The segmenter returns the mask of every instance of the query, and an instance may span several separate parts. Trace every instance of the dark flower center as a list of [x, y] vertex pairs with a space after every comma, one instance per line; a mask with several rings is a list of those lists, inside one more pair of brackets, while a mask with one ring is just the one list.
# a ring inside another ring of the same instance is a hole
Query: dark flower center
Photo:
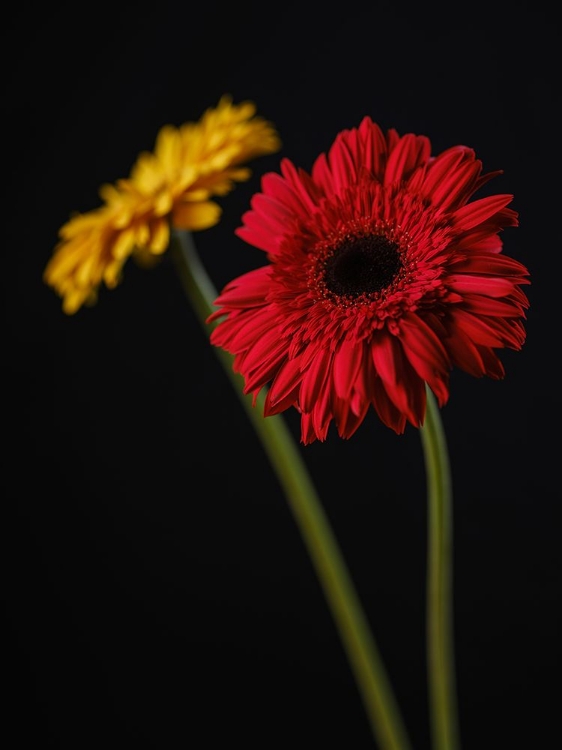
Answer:
[[390, 285], [402, 267], [398, 244], [383, 235], [365, 234], [366, 235], [344, 237], [325, 259], [323, 280], [326, 289], [335, 296], [353, 298], [378, 292]]

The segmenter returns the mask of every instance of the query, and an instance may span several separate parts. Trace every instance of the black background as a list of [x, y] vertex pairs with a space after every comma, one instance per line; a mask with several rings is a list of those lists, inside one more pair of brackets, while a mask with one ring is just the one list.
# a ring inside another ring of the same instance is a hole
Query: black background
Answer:
[[[541, 3], [412, 4], [385, 2], [358, 4], [193, 4], [162, 1], [154, 4], [22, 5], [11, 9], [2, 30], [5, 187], [3, 233], [3, 416], [4, 601], [9, 635], [3, 639], [8, 723], [17, 732], [10, 749], [33, 743], [56, 750], [109, 747], [373, 748], [373, 739], [338, 636], [292, 515], [246, 416], [187, 302], [169, 259], [150, 272], [128, 262], [121, 287], [101, 293], [99, 303], [69, 318], [41, 277], [62, 225], [73, 211], [96, 208], [99, 185], [126, 176], [140, 151], [151, 150], [159, 127], [197, 119], [225, 93], [256, 102], [260, 114], [276, 124], [284, 144], [280, 153], [252, 161], [253, 177], [223, 200], [221, 224], [196, 236], [198, 249], [216, 287], [264, 262], [263, 254], [233, 236], [264, 171], [276, 170], [282, 155], [307, 169], [341, 129], [356, 126], [367, 113], [386, 128], [429, 135], [435, 153], [459, 142], [474, 147], [486, 170], [504, 169], [492, 191], [513, 193], [521, 227], [504, 232], [505, 252], [526, 264], [532, 274], [526, 344], [520, 352], [502, 352], [507, 377], [499, 382], [453, 373], [450, 402], [442, 411], [453, 471], [455, 630], [460, 722], [464, 750], [547, 747], [559, 727], [560, 621], [559, 425], [560, 421], [560, 243], [558, 21]], [[424, 663], [425, 478], [419, 434], [411, 428], [398, 438], [372, 415], [349, 442], [331, 437], [302, 449], [368, 615], [416, 750], [430, 748]], [[298, 418], [291, 411], [285, 418], [298, 440]]]

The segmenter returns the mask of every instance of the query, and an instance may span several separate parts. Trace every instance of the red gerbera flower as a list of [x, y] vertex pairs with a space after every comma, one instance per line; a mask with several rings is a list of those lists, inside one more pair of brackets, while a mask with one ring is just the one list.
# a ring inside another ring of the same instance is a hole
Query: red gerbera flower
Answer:
[[507, 207], [514, 196], [501, 194], [470, 201], [473, 194], [500, 171], [484, 174], [472, 148], [457, 145], [433, 157], [428, 137], [383, 130], [367, 116], [358, 127], [340, 132], [327, 154], [320, 154], [309, 174], [283, 158], [280, 173], [266, 174], [236, 235], [266, 252], [269, 263], [230, 282], [215, 301], [218, 308], [207, 321], [220, 321], [211, 334], [211, 342], [234, 355], [233, 368], [245, 378], [245, 392], [256, 395], [269, 384], [264, 409], [265, 417], [295, 407], [301, 414], [302, 443], [326, 439], [332, 419], [342, 438], [349, 438], [358, 428], [372, 405], [383, 422], [397, 433], [403, 433], [408, 422], [417, 427], [424, 423], [427, 383], [441, 407], [448, 401], [450, 370], [455, 366], [475, 376], [504, 377], [504, 368], [494, 349], [520, 349], [526, 337], [523, 322], [528, 301], [520, 286], [529, 283], [529, 272], [520, 262], [502, 255], [501, 229], [518, 224], [518, 213]]

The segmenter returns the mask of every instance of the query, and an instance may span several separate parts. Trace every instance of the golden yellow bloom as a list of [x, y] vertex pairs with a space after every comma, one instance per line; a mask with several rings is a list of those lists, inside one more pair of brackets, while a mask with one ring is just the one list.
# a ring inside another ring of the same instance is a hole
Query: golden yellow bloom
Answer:
[[64, 311], [72, 315], [84, 304], [96, 302], [99, 286], [103, 283], [110, 289], [121, 281], [123, 264], [132, 255], [142, 258], [159, 256], [168, 248], [171, 227], [193, 231], [205, 229], [218, 223], [222, 208], [210, 198], [225, 195], [232, 190], [236, 182], [247, 180], [252, 173], [244, 164], [254, 157], [275, 152], [281, 147], [277, 131], [268, 121], [256, 116], [256, 108], [252, 101], [234, 105], [229, 96], [223, 96], [215, 108], [209, 108], [198, 122], [184, 124], [178, 128], [170, 125], [164, 126], [157, 135], [154, 151], [140, 154], [128, 178], [100, 187], [103, 206], [88, 212], [74, 215], [59, 229], [59, 241], [44, 271], [44, 281], [62, 297]]

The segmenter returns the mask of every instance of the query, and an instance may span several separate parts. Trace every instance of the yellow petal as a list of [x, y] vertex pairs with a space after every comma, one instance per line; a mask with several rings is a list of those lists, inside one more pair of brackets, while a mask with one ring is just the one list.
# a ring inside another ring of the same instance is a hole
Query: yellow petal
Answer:
[[209, 201], [200, 203], [181, 203], [175, 207], [172, 216], [172, 222], [174, 226], [180, 229], [191, 230], [195, 231], [205, 229], [214, 225], [219, 221], [222, 210], [216, 203]]
[[141, 247], [145, 247], [148, 243], [150, 238], [150, 231], [147, 223], [145, 221], [144, 223], [137, 225], [135, 231], [135, 244]]
[[172, 207], [173, 203], [172, 197], [169, 191], [165, 190], [155, 197], [154, 204], [154, 209], [155, 213], [159, 216], [163, 216], [168, 213], [169, 213]]
[[122, 272], [124, 261], [119, 259], [115, 259], [107, 264], [104, 270], [103, 279], [106, 285], [110, 289], [114, 288], [122, 281]]
[[126, 230], [116, 233], [113, 243], [112, 252], [113, 257], [120, 260], [123, 260], [131, 254], [134, 244], [135, 231], [131, 228], [127, 228]]
[[167, 220], [155, 220], [151, 226], [151, 238], [148, 247], [153, 253], [158, 255], [164, 253], [168, 246], [170, 233], [169, 230], [169, 225]]

